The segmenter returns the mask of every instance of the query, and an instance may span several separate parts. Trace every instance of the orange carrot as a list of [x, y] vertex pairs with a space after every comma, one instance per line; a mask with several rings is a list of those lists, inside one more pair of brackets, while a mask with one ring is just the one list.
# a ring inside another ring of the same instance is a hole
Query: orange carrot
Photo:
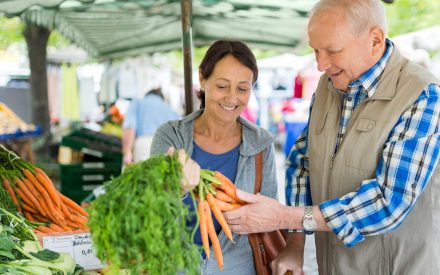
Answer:
[[63, 231], [65, 232], [69, 232], [73, 231], [71, 228], [66, 225], [62, 227]]
[[208, 259], [210, 258], [210, 252], [209, 243], [208, 230], [206, 218], [205, 213], [205, 206], [206, 202], [204, 201], [199, 201], [198, 204], [198, 209], [200, 224], [200, 231], [202, 243], [205, 253]]
[[32, 222], [36, 222], [37, 221], [32, 215], [32, 214], [26, 211], [24, 213], [25, 218], [30, 221]]
[[10, 195], [11, 198], [13, 202], [17, 208], [17, 209], [20, 213], [22, 211], [19, 203], [16, 196], [14, 191], [10, 183], [7, 179], [4, 179], [3, 181], [3, 185], [4, 187]]
[[209, 238], [211, 239], [212, 245], [219, 269], [222, 270], [224, 266], [222, 253], [220, 245], [219, 240], [214, 227], [212, 218], [211, 214], [211, 210], [208, 204], [205, 203], [205, 212], [206, 220], [208, 231]]
[[44, 199], [40, 193], [38, 192], [34, 186], [28, 179], [25, 178], [22, 180], [21, 181], [28, 191], [34, 196], [36, 200], [38, 205], [37, 206], [34, 202], [34, 209], [35, 209], [40, 212], [43, 216], [46, 216], [48, 213], [48, 209], [45, 209], [42, 204], [41, 201], [44, 201]]
[[76, 215], [72, 215], [72, 217], [71, 221], [75, 222], [82, 225], [86, 225], [87, 223], [87, 219], [84, 218], [80, 216]]
[[221, 226], [226, 236], [232, 241], [233, 241], [232, 233], [221, 211], [217, 206], [214, 201], [214, 198], [211, 192], [206, 195], [206, 200], [207, 200], [211, 209], [214, 214], [214, 215]]
[[[18, 195], [23, 202], [31, 206], [31, 207], [34, 206], [33, 208], [38, 210], [41, 213], [40, 211], [39, 204], [36, 198], [31, 194], [30, 194], [28, 190], [24, 190], [17, 185], [17, 187], [15, 190]], [[18, 178], [17, 181], [19, 180]]]
[[222, 200], [222, 201], [230, 203], [237, 203], [237, 201], [233, 198], [228, 195], [224, 192], [220, 190], [216, 190], [216, 194], [214, 195], [216, 199]]
[[21, 203], [23, 204], [21, 205], [24, 211], [28, 212], [32, 214], [38, 214], [38, 210], [37, 210], [25, 203]]
[[88, 227], [85, 225], [77, 224], [77, 223], [70, 221], [66, 221], [66, 225], [74, 230], [82, 229], [86, 229]]
[[46, 212], [48, 214], [44, 215], [47, 219], [48, 219], [53, 222], [56, 222], [60, 224], [64, 224], [65, 222], [65, 220], [63, 216], [57, 211], [53, 208], [53, 204], [51, 209], [49, 205], [52, 202], [48, 201], [47, 201], [41, 198], [40, 198], [39, 202], [42, 207]]
[[48, 218], [42, 216], [38, 214], [33, 214], [33, 215], [36, 219], [38, 222], [49, 222]]
[[225, 212], [233, 210], [241, 207], [242, 206], [241, 204], [233, 203], [224, 202], [224, 201], [214, 198], [213, 200], [214, 202], [221, 211]]
[[35, 177], [28, 169], [23, 169], [22, 171], [23, 173], [30, 181], [43, 197], [46, 204], [49, 212], [47, 213], [53, 220], [54, 221], [62, 225], [65, 221], [60, 209], [57, 209], [54, 205], [51, 198], [45, 188]]
[[88, 213], [86, 211], [73, 201], [67, 197], [60, 193], [59, 194], [61, 199], [64, 204], [68, 207], [74, 210], [83, 216], [87, 217], [88, 215]]
[[56, 209], [51, 209], [51, 206], [53, 206], [51, 197], [48, 193], [43, 183], [39, 183], [41, 182], [27, 169], [23, 169], [22, 171], [23, 173], [30, 181], [34, 186], [40, 193], [43, 197], [47, 203], [51, 211]]
[[25, 178], [24, 177], [23, 182], [32, 194], [34, 194], [41, 206], [41, 207], [45, 213], [41, 213], [42, 215], [47, 217], [51, 219], [52, 221], [56, 221], [57, 220], [56, 215], [56, 213], [52, 211], [51, 210], [48, 203], [41, 193], [41, 192], [37, 190], [37, 188], [29, 179]]
[[31, 181], [26, 178], [23, 178], [22, 180], [23, 182], [27, 187], [32, 194], [39, 200], [44, 200], [44, 198], [40, 192], [37, 189]]
[[236, 196], [236, 191], [237, 189], [235, 185], [231, 182], [229, 178], [228, 178], [220, 172], [216, 171], [214, 173], [214, 177], [219, 180], [222, 184], [220, 185], [216, 185], [216, 188], [219, 189], [223, 190], [227, 195], [233, 198], [237, 202], [241, 204], [245, 204], [247, 203], [238, 198], [237, 194]]
[[37, 230], [43, 233], [54, 233], [57, 232], [52, 229], [48, 227], [44, 226], [37, 226], [36, 229]]
[[72, 220], [72, 215], [71, 213], [63, 202], [62, 201], [60, 205], [61, 209], [62, 213], [63, 213], [65, 218], [69, 220]]
[[64, 231], [61, 227], [54, 223], [51, 223], [49, 226], [49, 228], [53, 230], [58, 232], [62, 232]]
[[37, 191], [35, 192], [39, 195], [36, 198], [38, 202], [40, 208], [40, 212], [43, 216], [47, 217], [52, 221], [56, 222], [60, 224], [63, 224], [65, 220], [61, 213], [53, 206], [53, 205], [50, 198], [49, 199], [47, 195], [44, 199], [43, 196]]
[[47, 181], [51, 182], [53, 185], [52, 181], [42, 169], [38, 167], [35, 167], [35, 171], [38, 173], [39, 173], [44, 177], [45, 177]]
[[56, 207], [60, 210], [61, 199], [60, 199], [57, 191], [53, 183], [50, 179], [44, 172], [44, 171], [40, 169], [36, 169], [37, 172], [36, 172], [35, 176], [41, 184], [46, 190], [47, 192], [54, 202]]

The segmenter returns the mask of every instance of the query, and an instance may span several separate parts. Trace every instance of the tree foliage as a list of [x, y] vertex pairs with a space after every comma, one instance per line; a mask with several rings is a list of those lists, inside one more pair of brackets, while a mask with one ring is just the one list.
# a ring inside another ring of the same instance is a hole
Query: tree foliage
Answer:
[[[4, 50], [8, 48], [11, 44], [20, 43], [24, 43], [24, 39], [23, 32], [25, 25], [25, 23], [18, 17], [9, 18], [5, 17], [0, 17], [0, 50]], [[55, 31], [51, 31], [51, 34], [49, 38], [48, 45], [50, 47], [61, 48], [67, 46], [71, 44], [71, 42]]]
[[23, 27], [22, 23], [18, 17], [12, 18], [0, 17], [0, 49], [5, 49], [11, 44], [24, 41], [24, 38], [22, 34]]
[[388, 31], [389, 36], [392, 37], [402, 34], [419, 30], [432, 26], [440, 24], [440, 0], [397, 0], [392, 4], [386, 4], [386, 10], [388, 21], [389, 30]]

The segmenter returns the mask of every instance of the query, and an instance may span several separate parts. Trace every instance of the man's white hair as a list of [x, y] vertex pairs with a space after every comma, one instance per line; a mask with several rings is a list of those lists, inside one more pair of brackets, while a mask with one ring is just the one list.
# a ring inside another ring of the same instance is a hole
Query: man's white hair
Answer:
[[354, 34], [358, 34], [371, 29], [373, 27], [377, 27], [382, 28], [386, 36], [387, 32], [387, 24], [385, 10], [380, 0], [321, 0], [315, 4], [315, 5], [311, 12], [310, 17], [323, 13], [332, 12], [338, 9], [342, 9], [348, 22], [353, 28]]

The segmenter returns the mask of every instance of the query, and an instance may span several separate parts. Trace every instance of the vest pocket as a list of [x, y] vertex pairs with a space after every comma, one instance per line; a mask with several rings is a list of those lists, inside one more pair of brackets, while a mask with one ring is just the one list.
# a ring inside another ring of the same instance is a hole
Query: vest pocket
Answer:
[[390, 273], [383, 273], [385, 261], [384, 258], [384, 251], [381, 242], [381, 236], [370, 236], [355, 246], [350, 248], [346, 247], [336, 236], [333, 236], [330, 249], [331, 257], [331, 274], [334, 275], [347, 274], [390, 275]]
[[360, 118], [357, 123], [356, 128], [357, 131], [365, 132], [369, 132], [373, 131], [376, 125], [376, 121], [368, 119], [362, 118]]

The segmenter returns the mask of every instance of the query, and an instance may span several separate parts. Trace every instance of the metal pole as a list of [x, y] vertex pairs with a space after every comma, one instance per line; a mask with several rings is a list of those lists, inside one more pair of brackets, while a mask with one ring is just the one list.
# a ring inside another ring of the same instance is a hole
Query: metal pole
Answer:
[[191, 27], [192, 19], [192, 0], [181, 0], [181, 9], [182, 31], [183, 50], [184, 68], [184, 76], [185, 98], [185, 111], [187, 115], [193, 112], [193, 94], [192, 71], [192, 31]]

